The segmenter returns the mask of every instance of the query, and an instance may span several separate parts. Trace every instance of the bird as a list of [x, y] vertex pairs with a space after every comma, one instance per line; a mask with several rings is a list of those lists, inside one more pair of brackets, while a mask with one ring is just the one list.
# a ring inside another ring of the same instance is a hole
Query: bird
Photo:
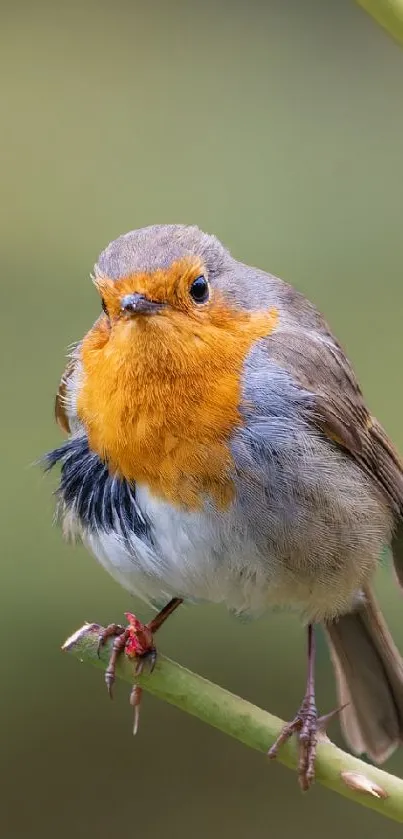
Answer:
[[[314, 780], [316, 747], [327, 718], [318, 714], [315, 696], [315, 640], [318, 626], [325, 632], [334, 668], [342, 730], [351, 750], [382, 764], [403, 740], [403, 662], [375, 598], [373, 578], [385, 548], [391, 549], [397, 582], [403, 585], [403, 468], [401, 459], [378, 420], [369, 412], [352, 366], [323, 316], [299, 291], [276, 276], [238, 261], [218, 238], [193, 225], [161, 224], [134, 230], [118, 237], [101, 252], [91, 276], [100, 297], [100, 312], [93, 326], [72, 350], [56, 394], [55, 417], [68, 438], [45, 457], [48, 470], [59, 464], [58, 513], [66, 536], [77, 537], [125, 590], [159, 611], [147, 625], [127, 612], [128, 626], [111, 624], [100, 637], [100, 645], [114, 635], [113, 650], [105, 677], [111, 691], [117, 657], [124, 651], [137, 659], [138, 668], [156, 661], [155, 632], [181, 603], [220, 603], [236, 614], [257, 618], [272, 607], [296, 610], [307, 638], [307, 682], [301, 706], [267, 754], [274, 759], [285, 740], [295, 734], [298, 742], [298, 772], [300, 787], [306, 791]], [[135, 688], [132, 704], [139, 705], [141, 691]]]

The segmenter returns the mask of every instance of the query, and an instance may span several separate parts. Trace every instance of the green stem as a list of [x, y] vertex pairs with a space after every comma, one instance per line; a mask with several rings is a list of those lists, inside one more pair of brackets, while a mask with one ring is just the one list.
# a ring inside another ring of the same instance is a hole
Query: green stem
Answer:
[[374, 18], [393, 38], [401, 44], [403, 44], [403, 0], [356, 0], [356, 2]]
[[[145, 690], [195, 716], [252, 748], [265, 753], [275, 741], [284, 724], [282, 720], [193, 673], [159, 654], [154, 672], [136, 677], [136, 683]], [[316, 779], [325, 786], [354, 801], [377, 811], [388, 818], [403, 822], [403, 781], [346, 753], [324, 738], [318, 745], [316, 768]], [[97, 641], [101, 627], [96, 624], [86, 624], [66, 641], [62, 648], [80, 659], [103, 668], [111, 652], [111, 642], [102, 647], [99, 659], [97, 653]], [[281, 748], [277, 759], [293, 770], [297, 768], [297, 754], [295, 737]], [[118, 659], [116, 676], [132, 684], [134, 680], [134, 665], [126, 656], [122, 655]], [[268, 765], [268, 784], [273, 768]]]

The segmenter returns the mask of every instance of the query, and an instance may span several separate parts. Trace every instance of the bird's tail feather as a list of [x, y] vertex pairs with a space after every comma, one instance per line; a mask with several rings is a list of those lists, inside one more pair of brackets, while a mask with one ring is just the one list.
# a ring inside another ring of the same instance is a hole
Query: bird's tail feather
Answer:
[[337, 620], [326, 623], [325, 628], [335, 672], [340, 705], [346, 705], [341, 712], [341, 724], [346, 739], [353, 751], [358, 754], [366, 753], [376, 763], [383, 763], [403, 740], [403, 660], [394, 643], [372, 591], [368, 588], [365, 592], [365, 598], [354, 612], [342, 616]]

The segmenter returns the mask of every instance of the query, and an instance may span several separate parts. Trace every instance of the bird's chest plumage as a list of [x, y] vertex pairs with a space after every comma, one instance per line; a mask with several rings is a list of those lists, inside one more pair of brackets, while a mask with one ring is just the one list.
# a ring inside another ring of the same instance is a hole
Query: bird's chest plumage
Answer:
[[223, 309], [220, 326], [213, 324], [201, 329], [198, 323], [177, 313], [170, 318], [154, 318], [155, 322], [122, 324], [115, 333], [106, 326], [98, 327], [85, 338], [81, 351], [83, 373], [77, 403], [78, 415], [86, 429], [91, 449], [108, 462], [110, 469], [125, 479], [147, 487], [159, 498], [190, 510], [200, 509], [206, 495], [224, 509], [234, 495], [231, 477], [232, 461], [229, 443], [232, 434], [242, 421], [240, 413], [242, 371], [245, 357], [253, 343], [273, 329], [277, 316], [274, 312], [244, 314], [240, 312], [230, 315]]
[[203, 496], [210, 496], [220, 508], [228, 505], [233, 493], [230, 471], [231, 461], [228, 439], [232, 427], [239, 423], [237, 390], [239, 386], [233, 376], [221, 375], [211, 382], [205, 381], [200, 376], [171, 383], [165, 379], [157, 383], [151, 377], [141, 400], [133, 396], [138, 393], [138, 382], [130, 379], [124, 401], [121, 393], [110, 396], [102, 408], [102, 422], [89, 434], [91, 447], [99, 452], [105, 451], [110, 468], [125, 479], [147, 487], [155, 496], [168, 502], [173, 506], [193, 510], [201, 508]]

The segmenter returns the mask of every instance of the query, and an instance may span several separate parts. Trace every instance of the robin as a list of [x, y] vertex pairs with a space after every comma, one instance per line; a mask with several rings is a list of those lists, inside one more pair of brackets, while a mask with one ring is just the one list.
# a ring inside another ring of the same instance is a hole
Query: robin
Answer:
[[403, 465], [384, 430], [367, 408], [351, 365], [321, 315], [302, 295], [277, 277], [237, 261], [217, 239], [193, 226], [161, 225], [133, 231], [112, 242], [100, 255], [92, 277], [101, 299], [102, 313], [71, 355], [56, 396], [56, 418], [69, 439], [48, 456], [48, 467], [61, 464], [60, 511], [66, 533], [76, 534], [123, 587], [162, 611], [146, 626], [129, 613], [129, 627], [109, 626], [99, 641], [116, 634], [106, 679], [111, 689], [117, 656], [123, 649], [140, 663], [155, 660], [154, 633], [182, 601], [225, 603], [234, 613], [257, 616], [273, 605], [297, 608], [306, 627], [308, 668], [306, 691], [300, 708], [269, 753], [272, 758], [285, 740], [296, 732], [299, 744], [299, 779], [303, 790], [313, 781], [316, 743], [325, 718], [318, 717], [315, 702], [315, 624], [323, 625], [334, 665], [344, 734], [353, 751], [382, 763], [403, 739], [403, 665], [372, 592], [371, 582], [384, 546], [391, 546], [397, 579], [403, 584]]

